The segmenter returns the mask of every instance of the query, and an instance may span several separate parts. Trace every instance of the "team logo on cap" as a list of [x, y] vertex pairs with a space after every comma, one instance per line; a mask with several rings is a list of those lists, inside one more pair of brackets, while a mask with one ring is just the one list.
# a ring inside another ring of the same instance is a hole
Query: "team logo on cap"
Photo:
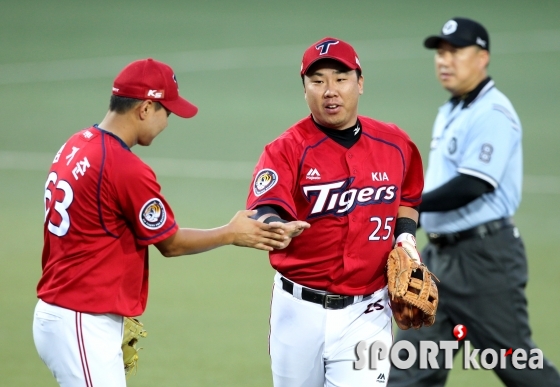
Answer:
[[448, 20], [444, 25], [442, 29], [442, 33], [445, 35], [448, 35], [454, 33], [457, 29], [458, 23], [454, 20]]
[[264, 194], [264, 193], [268, 191], [276, 185], [278, 181], [278, 177], [277, 173], [273, 170], [269, 169], [264, 169], [259, 171], [256, 176], [254, 182], [253, 191], [256, 196], [260, 196]]
[[319, 55], [323, 55], [327, 54], [329, 49], [331, 45], [335, 45], [339, 43], [339, 41], [337, 40], [327, 40], [323, 42], [322, 42], [315, 46], [316, 50], [320, 50]]
[[147, 201], [143, 206], [140, 212], [139, 216], [140, 220], [145, 227], [151, 230], [155, 230], [160, 228], [164, 224], [166, 220], [166, 212], [163, 204], [161, 200], [157, 198], [154, 198]]

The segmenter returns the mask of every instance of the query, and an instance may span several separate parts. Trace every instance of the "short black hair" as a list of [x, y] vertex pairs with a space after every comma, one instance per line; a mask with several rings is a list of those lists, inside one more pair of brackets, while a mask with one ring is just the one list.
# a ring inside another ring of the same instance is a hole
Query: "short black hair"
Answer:
[[[109, 106], [109, 110], [115, 112], [119, 114], [123, 114], [134, 108], [138, 104], [142, 102], [143, 100], [132, 98], [119, 96], [115, 95], [111, 95]], [[159, 110], [164, 107], [158, 101], [153, 101], [155, 105], [155, 110]]]

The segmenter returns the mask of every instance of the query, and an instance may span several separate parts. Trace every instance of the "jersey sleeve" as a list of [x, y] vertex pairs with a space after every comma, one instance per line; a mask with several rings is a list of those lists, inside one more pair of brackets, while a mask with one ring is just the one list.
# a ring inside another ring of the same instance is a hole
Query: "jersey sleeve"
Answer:
[[161, 188], [152, 169], [144, 163], [139, 161], [130, 165], [124, 165], [118, 169], [119, 175], [115, 180], [115, 186], [120, 205], [124, 215], [134, 230], [138, 243], [142, 245], [154, 244], [174, 234], [179, 229], [169, 205], [161, 193]]
[[487, 182], [496, 188], [508, 166], [511, 154], [521, 139], [520, 127], [509, 111], [500, 105], [494, 105], [492, 109], [476, 117], [470, 128], [463, 145], [464, 146], [458, 166], [457, 172], [479, 178]]
[[267, 145], [264, 150], [254, 170], [247, 200], [247, 209], [253, 209], [261, 205], [273, 205], [282, 208], [284, 213], [280, 214], [284, 217], [288, 216], [292, 220], [297, 219], [297, 214], [296, 207], [293, 196], [296, 186], [298, 162], [294, 155], [294, 150], [285, 146], [285, 143], [277, 141]]
[[402, 186], [401, 199], [400, 205], [410, 207], [415, 207], [421, 204], [421, 197], [424, 185], [424, 177], [422, 159], [419, 151], [415, 144], [409, 139], [408, 141], [407, 148], [408, 152], [405, 158], [405, 165], [404, 178]]

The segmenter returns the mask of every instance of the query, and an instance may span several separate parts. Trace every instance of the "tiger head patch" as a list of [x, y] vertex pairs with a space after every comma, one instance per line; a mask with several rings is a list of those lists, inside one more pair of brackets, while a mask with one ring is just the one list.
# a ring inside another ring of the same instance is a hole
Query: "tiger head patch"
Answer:
[[271, 189], [276, 185], [278, 181], [278, 177], [277, 173], [273, 170], [269, 169], [263, 169], [258, 172], [255, 178], [253, 187], [253, 191], [256, 196], [260, 196]]
[[154, 198], [149, 200], [143, 205], [139, 215], [140, 220], [143, 225], [147, 228], [151, 230], [155, 230], [160, 228], [164, 224], [166, 220], [166, 212], [163, 204], [161, 200], [157, 198]]

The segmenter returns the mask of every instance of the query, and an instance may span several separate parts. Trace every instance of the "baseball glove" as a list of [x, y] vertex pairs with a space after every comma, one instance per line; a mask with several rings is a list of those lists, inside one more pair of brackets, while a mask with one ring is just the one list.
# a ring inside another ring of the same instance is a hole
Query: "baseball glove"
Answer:
[[124, 317], [124, 329], [122, 345], [123, 358], [125, 373], [127, 376], [132, 370], [136, 374], [138, 358], [139, 360], [138, 351], [143, 348], [138, 348], [136, 345], [140, 337], [146, 337], [147, 333], [140, 321], [135, 318]]
[[438, 304], [438, 291], [435, 283], [434, 278], [439, 281], [428, 269], [423, 263], [419, 263], [401, 246], [398, 245], [390, 252], [387, 263], [387, 270], [388, 290], [391, 297], [391, 308], [398, 327], [403, 330], [407, 330], [411, 327], [418, 330], [423, 325], [427, 327], [433, 325]]

